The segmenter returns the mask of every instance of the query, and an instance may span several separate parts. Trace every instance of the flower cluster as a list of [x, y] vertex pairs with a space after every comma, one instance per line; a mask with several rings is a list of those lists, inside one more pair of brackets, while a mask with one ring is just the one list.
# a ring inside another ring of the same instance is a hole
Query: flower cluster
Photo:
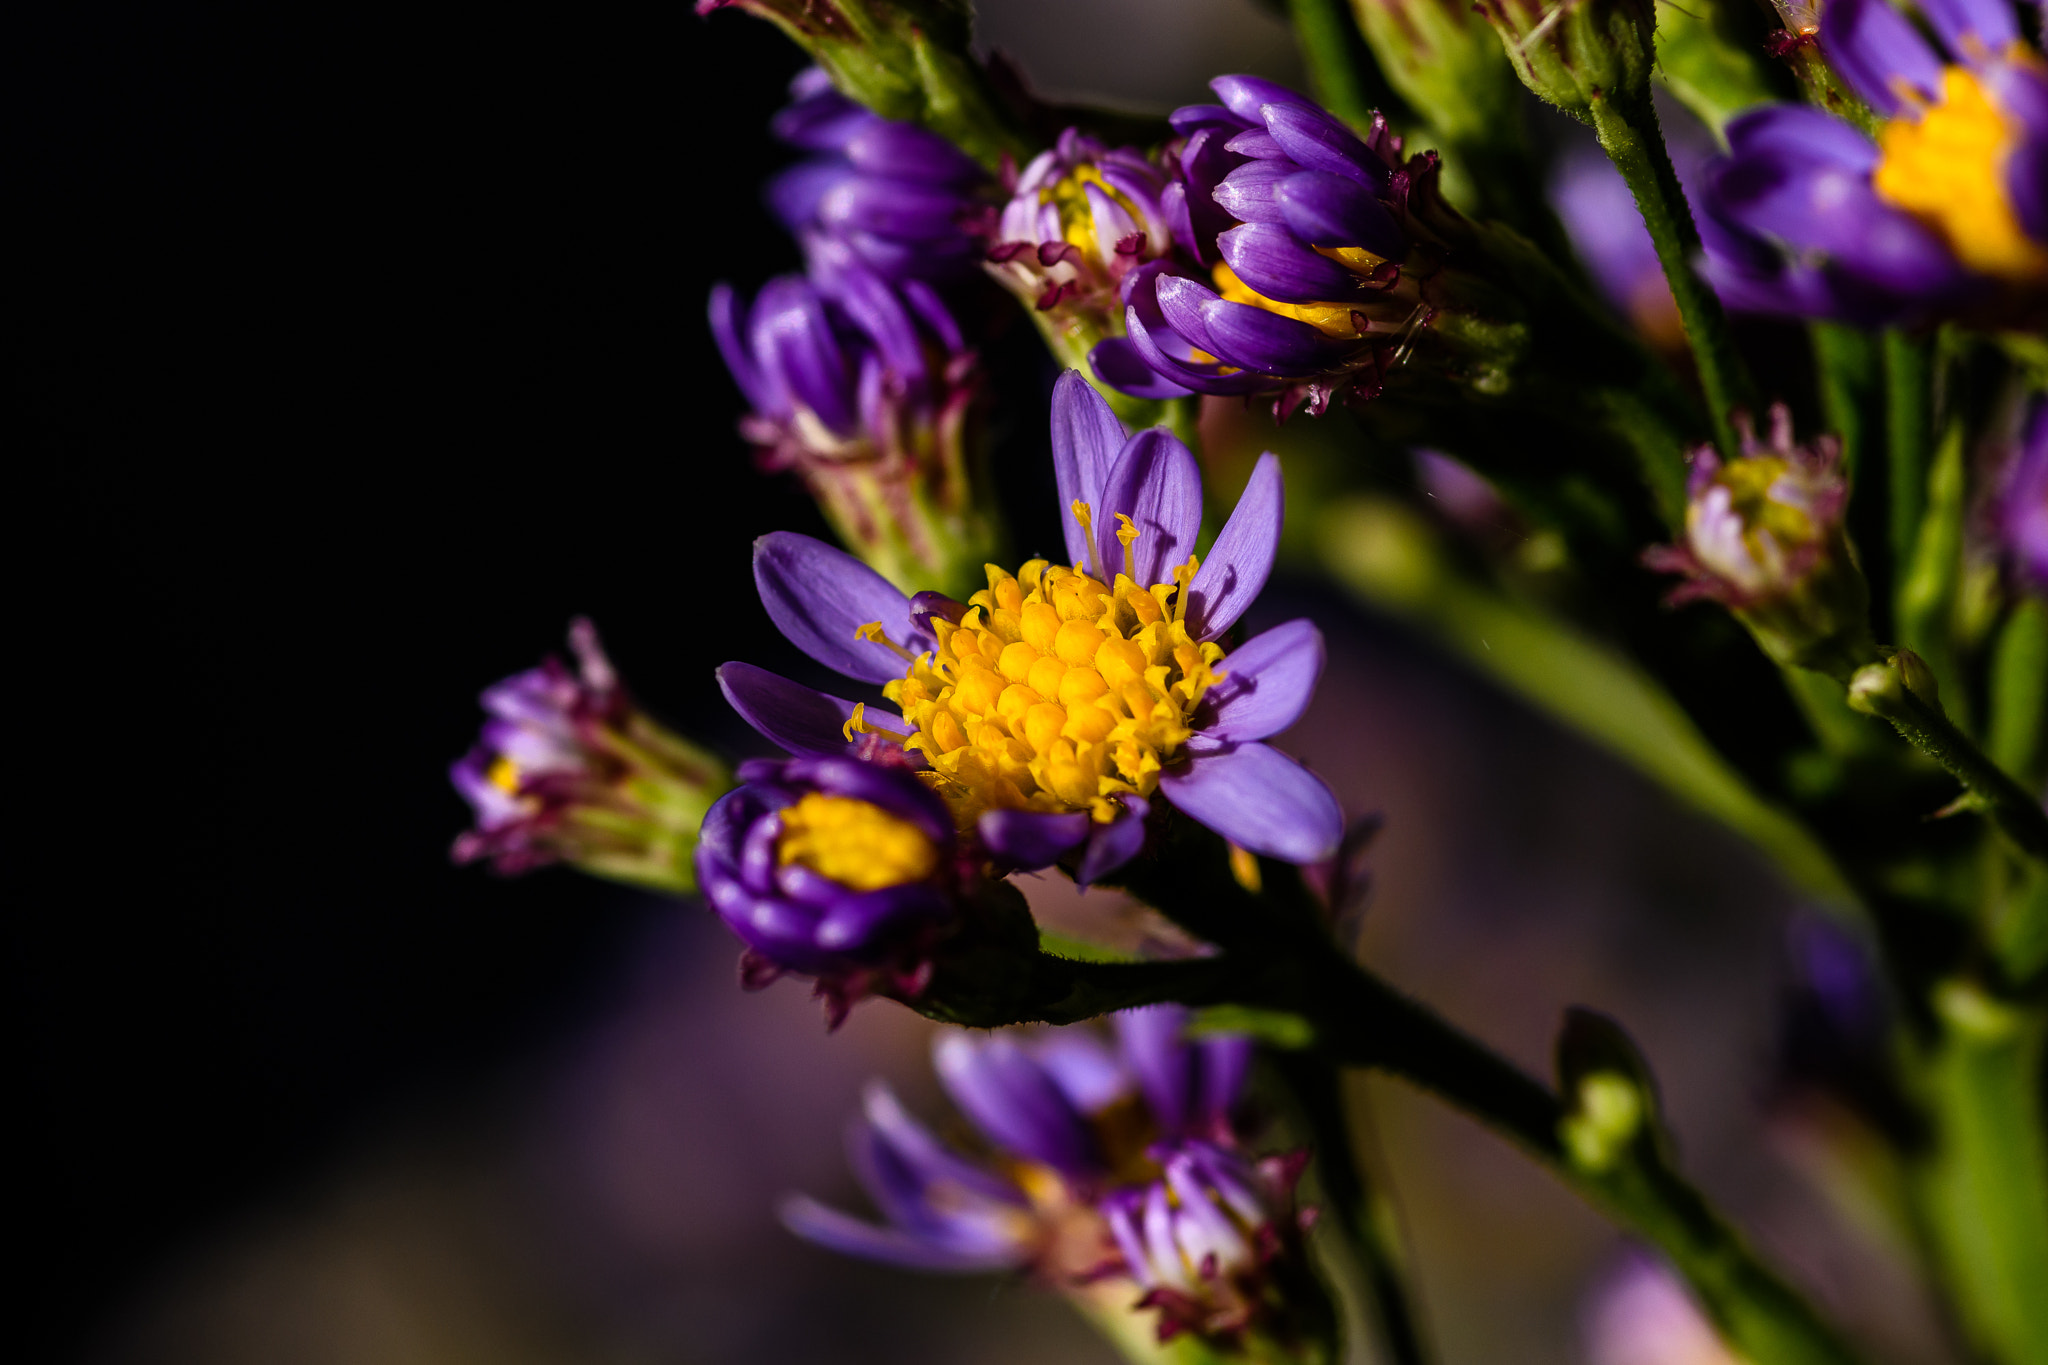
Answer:
[[1233, 1115], [1252, 1054], [1248, 1039], [1225, 1035], [1187, 1041], [1188, 1012], [1179, 1006], [1156, 1006], [1115, 1015], [1116, 1048], [1081, 1026], [1032, 1036], [945, 1034], [934, 1045], [939, 1080], [985, 1145], [979, 1160], [938, 1140], [879, 1083], [870, 1087], [848, 1140], [850, 1161], [887, 1223], [871, 1224], [798, 1195], [784, 1203], [783, 1219], [800, 1236], [850, 1254], [929, 1270], [1026, 1272], [1042, 1284], [1118, 1310], [1157, 1310], [1155, 1333], [1163, 1341], [1185, 1332], [1226, 1344], [1254, 1331], [1290, 1341], [1328, 1330], [1302, 1259], [1300, 1231], [1306, 1222], [1292, 1195], [1307, 1154], [1253, 1158]]
[[2048, 301], [2048, 63], [2023, 40], [2006, 0], [1948, 0], [1919, 7], [1939, 46], [1885, 0], [1831, 0], [1820, 17], [1819, 42], [1831, 65], [1881, 118], [1874, 138], [1829, 112], [1803, 105], [1772, 105], [1744, 113], [1726, 127], [1730, 155], [1710, 168], [1702, 189], [1707, 275], [1733, 307], [1878, 324], [1959, 315], [2018, 324], [2038, 319]]
[[452, 853], [458, 863], [487, 860], [508, 876], [562, 860], [598, 876], [674, 892], [693, 891], [691, 856], [705, 812], [729, 782], [719, 762], [662, 727], [632, 704], [589, 621], [577, 619], [568, 636], [579, 667], [573, 672], [555, 657], [484, 691], [480, 702], [489, 714], [478, 745], [450, 768], [450, 780], [474, 811], [475, 827], [458, 837]]

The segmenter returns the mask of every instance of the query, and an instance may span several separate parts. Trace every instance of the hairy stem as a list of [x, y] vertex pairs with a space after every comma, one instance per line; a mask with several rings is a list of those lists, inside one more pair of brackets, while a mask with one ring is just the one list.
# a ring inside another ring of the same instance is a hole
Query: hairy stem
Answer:
[[1973, 743], [1942, 711], [1911, 692], [1905, 692], [1881, 712], [1900, 734], [1953, 775], [1977, 800], [1997, 826], [2025, 853], [2048, 864], [2048, 815], [2034, 796]]
[[1718, 445], [1730, 458], [1738, 453], [1731, 413], [1738, 408], [1754, 410], [1756, 403], [1754, 385], [1736, 348], [1722, 305], [1691, 264], [1701, 247], [1699, 235], [1658, 128], [1655, 113], [1647, 100], [1637, 103], [1599, 99], [1590, 106], [1599, 140], [1630, 188], [1650, 235], [1676, 302], [1694, 355]]

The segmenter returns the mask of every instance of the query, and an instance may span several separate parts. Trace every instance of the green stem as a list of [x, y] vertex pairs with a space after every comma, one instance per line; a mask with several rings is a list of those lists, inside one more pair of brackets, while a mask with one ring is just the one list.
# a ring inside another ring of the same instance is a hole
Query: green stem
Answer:
[[1737, 408], [1755, 410], [1755, 388], [1733, 340], [1727, 319], [1718, 299], [1693, 268], [1692, 259], [1702, 250], [1698, 232], [1659, 131], [1654, 111], [1647, 99], [1637, 103], [1602, 98], [1591, 102], [1591, 112], [1598, 137], [1630, 189], [1649, 232], [1676, 302], [1695, 357], [1718, 443], [1730, 458], [1739, 452], [1731, 417]]
[[1388, 104], [1388, 88], [1356, 27], [1345, 0], [1288, 0], [1287, 7], [1316, 97], [1330, 111], [1360, 130], [1369, 126], [1374, 110]]
[[1879, 340], [1866, 332], [1836, 323], [1816, 322], [1809, 329], [1825, 426], [1842, 441], [1844, 468], [1852, 484], [1848, 518], [1850, 537], [1858, 549], [1862, 568], [1872, 587], [1873, 627], [1881, 639], [1895, 636], [1890, 614], [1895, 574], [1901, 571], [1891, 560], [1887, 486], [1883, 474], [1881, 409], [1884, 384]]
[[1899, 696], [1888, 698], [1881, 709], [1872, 709], [1893, 724], [1900, 734], [1948, 771], [1974, 796], [1997, 826], [2024, 852], [2048, 864], [2048, 816], [2039, 801], [1973, 743], [1940, 709], [1912, 692], [1900, 689]]
[[1891, 330], [1883, 338], [1883, 364], [1886, 388], [1886, 433], [1889, 561], [1893, 568], [1894, 594], [1905, 578], [1917, 541], [1926, 496], [1927, 468], [1932, 437], [1931, 398], [1931, 342]]
[[1366, 1280], [1380, 1344], [1390, 1365], [1423, 1365], [1428, 1359], [1403, 1267], [1405, 1259], [1386, 1199], [1367, 1179], [1357, 1159], [1357, 1140], [1347, 1114], [1340, 1073], [1321, 1052], [1273, 1053], [1313, 1137], [1315, 1168], [1325, 1203], [1336, 1213], [1335, 1222]]
[[1988, 754], [2001, 768], [2023, 782], [2034, 780], [2041, 766], [2043, 730], [2048, 727], [2048, 713], [2044, 713], [2043, 698], [2048, 695], [2048, 602], [2025, 597], [2014, 605], [1993, 649], [1989, 681], [1990, 717], [1987, 742]]

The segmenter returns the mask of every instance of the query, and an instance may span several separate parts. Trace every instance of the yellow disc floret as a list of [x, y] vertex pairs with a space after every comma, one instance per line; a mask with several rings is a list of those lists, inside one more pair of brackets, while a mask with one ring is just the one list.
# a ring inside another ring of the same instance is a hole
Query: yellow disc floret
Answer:
[[1057, 204], [1065, 241], [1091, 257], [1105, 259], [1116, 243], [1098, 243], [1094, 229], [1094, 212], [1086, 191], [1086, 186], [1093, 185], [1128, 213], [1134, 221], [1143, 221], [1142, 216], [1127, 196], [1104, 179], [1099, 170], [1093, 165], [1080, 165], [1068, 174], [1039, 191], [1039, 202]]
[[[1242, 281], [1227, 263], [1219, 261], [1212, 269], [1212, 278], [1220, 297], [1228, 301], [1254, 306], [1275, 314], [1307, 323], [1327, 335], [1342, 340], [1358, 339], [1364, 333], [1359, 314], [1349, 305], [1334, 303], [1293, 304], [1271, 299]], [[1354, 247], [1344, 250], [1377, 263], [1379, 259]], [[1321, 253], [1351, 263], [1329, 250]]]
[[[1099, 822], [1115, 818], [1121, 793], [1148, 797], [1192, 733], [1188, 719], [1208, 688], [1219, 679], [1220, 646], [1196, 641], [1185, 624], [1187, 585], [1198, 566], [1192, 556], [1169, 583], [1141, 587], [1122, 572], [1107, 584], [1085, 565], [1070, 569], [1033, 559], [1013, 574], [987, 565], [989, 588], [973, 595], [958, 625], [934, 619], [937, 649], [914, 660], [904, 676], [883, 689], [914, 729], [905, 746], [920, 751], [931, 765], [927, 776], [965, 826], [990, 809], [1089, 813]], [[1138, 532], [1125, 517], [1119, 517], [1126, 558]], [[858, 714], [849, 728], [866, 728]]]
[[1921, 219], [1941, 233], [1961, 262], [1975, 272], [2021, 281], [2048, 278], [2048, 248], [2026, 236], [2006, 189], [2005, 164], [2024, 136], [2019, 121], [2001, 108], [1972, 71], [1958, 65], [1944, 70], [1941, 99], [1936, 104], [1911, 111], [1888, 122], [1877, 134], [1882, 159], [1873, 174], [1872, 185], [1878, 196]]
[[851, 797], [810, 792], [780, 813], [782, 832], [778, 847], [779, 864], [800, 863], [855, 891], [871, 891], [922, 879], [934, 872], [939, 854], [930, 837], [916, 826], [871, 803]]

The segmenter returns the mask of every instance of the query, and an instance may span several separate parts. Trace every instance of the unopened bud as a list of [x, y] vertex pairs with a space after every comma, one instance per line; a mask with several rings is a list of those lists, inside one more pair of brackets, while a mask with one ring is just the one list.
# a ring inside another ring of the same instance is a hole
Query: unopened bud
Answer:
[[1646, 102], [1654, 56], [1655, 11], [1649, 0], [1480, 0], [1477, 6], [1498, 32], [1516, 72], [1531, 91], [1576, 118], [1589, 122], [1595, 102]]
[[1911, 650], [1898, 649], [1883, 662], [1867, 665], [1857, 670], [1848, 683], [1848, 702], [1853, 709], [1890, 720], [1907, 720], [1913, 716], [1909, 696], [1937, 712], [1941, 710], [1936, 679], [1924, 660]]
[[1576, 1109], [1560, 1123], [1559, 1134], [1574, 1164], [1587, 1171], [1602, 1172], [1611, 1169], [1641, 1131], [1646, 1112], [1642, 1094], [1631, 1079], [1616, 1071], [1599, 1071], [1580, 1078], [1576, 1095]]

